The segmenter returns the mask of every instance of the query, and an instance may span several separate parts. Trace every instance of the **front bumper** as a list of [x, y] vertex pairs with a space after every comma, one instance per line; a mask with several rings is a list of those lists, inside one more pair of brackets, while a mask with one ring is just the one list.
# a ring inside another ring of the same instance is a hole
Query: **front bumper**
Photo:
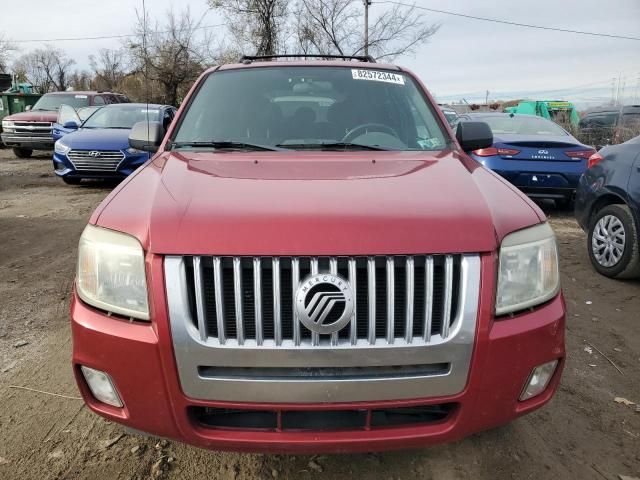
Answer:
[[[397, 400], [323, 403], [255, 403], [249, 398], [241, 402], [194, 399], [184, 394], [180, 384], [173, 346], [166, 302], [162, 258], [153, 256], [150, 261], [150, 296], [153, 322], [149, 324], [133, 323], [108, 316], [84, 304], [75, 296], [72, 303], [73, 365], [80, 390], [87, 405], [96, 413], [134, 429], [211, 449], [293, 453], [314, 452], [372, 451], [407, 448], [456, 440], [473, 433], [503, 424], [548, 402], [558, 387], [564, 358], [564, 336], [565, 306], [561, 295], [533, 311], [505, 320], [493, 320], [493, 304], [495, 257], [488, 255], [482, 258], [481, 291], [472, 360], [466, 384], [461, 392], [453, 395], [434, 397], [427, 391], [419, 398]], [[280, 428], [274, 431], [204, 427], [190, 412], [196, 407], [284, 412], [299, 411], [357, 410], [367, 412], [378, 409], [453, 403], [454, 407], [446, 417], [436, 422], [375, 428], [293, 431]], [[124, 408], [116, 408], [100, 403], [93, 398], [79, 370], [81, 364], [110, 374], [124, 404]], [[556, 359], [561, 362], [546, 390], [538, 396], [523, 402], [517, 401], [533, 367]]]
[[52, 137], [46, 137], [38, 136], [30, 137], [22, 135], [9, 133], [1, 133], [2, 142], [8, 147], [17, 148], [26, 148], [36, 150], [53, 150], [54, 142]]

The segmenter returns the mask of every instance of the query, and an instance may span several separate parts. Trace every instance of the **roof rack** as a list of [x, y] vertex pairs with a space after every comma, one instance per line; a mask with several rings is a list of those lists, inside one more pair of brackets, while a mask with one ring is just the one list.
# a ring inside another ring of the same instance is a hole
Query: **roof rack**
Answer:
[[240, 59], [240, 63], [249, 64], [255, 61], [261, 61], [285, 58], [312, 58], [330, 60], [330, 59], [353, 60], [370, 63], [376, 63], [376, 60], [372, 56], [368, 55], [364, 56], [360, 55], [335, 55], [313, 54], [284, 54], [280, 55], [257, 55], [253, 56], [247, 55], [243, 55]]

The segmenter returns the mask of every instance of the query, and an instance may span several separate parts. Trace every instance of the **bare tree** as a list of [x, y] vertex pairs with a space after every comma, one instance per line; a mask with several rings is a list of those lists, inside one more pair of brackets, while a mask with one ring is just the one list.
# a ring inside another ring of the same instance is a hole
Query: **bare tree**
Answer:
[[[357, 55], [365, 51], [362, 16], [362, 2], [358, 0], [299, 0], [296, 9], [297, 22], [295, 35], [299, 48], [311, 53], [324, 54]], [[428, 23], [425, 17], [413, 6], [396, 5], [392, 8], [384, 11], [377, 16], [369, 28], [369, 53], [376, 58], [391, 60], [400, 55], [415, 53], [417, 47], [427, 42], [429, 38], [438, 31], [440, 25]]]
[[[363, 18], [364, 14], [362, 0], [298, 0], [291, 2], [284, 0], [207, 0], [210, 6], [222, 11], [227, 19], [229, 32], [238, 50], [252, 51], [257, 54], [268, 55], [290, 51], [322, 55], [336, 54], [343, 55], [360, 55], [365, 51]], [[369, 51], [374, 57], [390, 60], [400, 55], [414, 53], [418, 46], [427, 42], [430, 37], [437, 32], [439, 25], [429, 23], [415, 6], [395, 5], [391, 8], [381, 10], [377, 17], [373, 16], [369, 31]]]
[[80, 91], [86, 91], [92, 89], [92, 74], [86, 70], [82, 70], [73, 72], [69, 77], [69, 82], [70, 86], [73, 90]]
[[129, 44], [136, 70], [153, 86], [154, 83], [161, 86], [162, 92], [158, 95], [150, 92], [152, 99], [162, 101], [169, 104], [176, 105], [181, 97], [210, 61], [210, 48], [211, 38], [201, 27], [201, 20], [194, 20], [188, 7], [178, 15], [171, 11], [167, 12], [164, 24], [155, 23], [153, 27], [149, 27], [150, 21], [139, 13], [136, 29], [137, 39]]
[[[392, 9], [379, 16], [370, 28], [369, 39], [369, 50], [376, 59], [392, 60], [400, 55], [413, 54], [419, 46], [424, 44], [440, 29], [440, 24], [434, 23], [427, 23], [426, 17], [417, 10], [415, 6], [407, 7], [396, 5]], [[360, 53], [365, 48], [363, 43], [355, 53]]]
[[10, 41], [6, 40], [4, 36], [0, 35], [0, 72], [5, 72], [7, 68], [8, 64], [9, 57], [15, 49], [15, 47]]
[[120, 87], [123, 79], [126, 73], [126, 67], [127, 61], [126, 52], [122, 49], [105, 49], [100, 49], [97, 56], [93, 55], [89, 56], [90, 65], [94, 75], [93, 81], [97, 90], [117, 91]]
[[297, 5], [296, 13], [297, 23], [296, 33], [299, 46], [307, 53], [350, 55], [363, 44], [362, 38], [361, 10], [355, 6], [351, 0], [300, 0]]
[[251, 49], [258, 55], [272, 55], [278, 52], [283, 46], [283, 39], [288, 19], [288, 0], [208, 0], [209, 5], [213, 8], [223, 11], [226, 15], [229, 31], [240, 50]]
[[64, 51], [55, 48], [50, 45], [43, 49], [38, 49], [23, 55], [16, 60], [14, 64], [14, 70], [20, 78], [27, 81], [44, 93], [55, 90], [60, 91], [66, 90], [70, 86], [71, 67], [75, 64], [74, 60], [69, 58]]
[[54, 90], [53, 83], [48, 77], [47, 75], [40, 67], [34, 51], [30, 53], [23, 54], [14, 61], [13, 70], [19, 80], [30, 83], [38, 90], [43, 93], [46, 93]]

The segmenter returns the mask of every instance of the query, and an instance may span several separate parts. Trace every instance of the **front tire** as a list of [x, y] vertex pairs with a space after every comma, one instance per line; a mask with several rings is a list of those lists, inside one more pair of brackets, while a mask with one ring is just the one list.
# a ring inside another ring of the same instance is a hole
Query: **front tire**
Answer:
[[595, 269], [600, 273], [611, 278], [635, 278], [640, 277], [640, 256], [638, 240], [638, 231], [631, 212], [627, 205], [615, 204], [604, 207], [591, 219], [588, 232], [588, 248], [590, 259]]
[[15, 156], [22, 159], [26, 158], [30, 158], [32, 155], [33, 151], [32, 149], [24, 148], [17, 148], [17, 147], [12, 149]]
[[78, 185], [81, 183], [81, 179], [77, 178], [67, 177], [62, 177], [62, 181], [63, 180], [65, 184], [70, 185]]

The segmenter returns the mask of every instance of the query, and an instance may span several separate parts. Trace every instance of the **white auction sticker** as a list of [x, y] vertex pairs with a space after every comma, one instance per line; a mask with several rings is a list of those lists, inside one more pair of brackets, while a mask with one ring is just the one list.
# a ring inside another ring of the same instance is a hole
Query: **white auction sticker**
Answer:
[[405, 85], [405, 80], [403, 75], [387, 71], [379, 71], [367, 69], [352, 69], [352, 75], [353, 79], [361, 80], [378, 81], [392, 83], [401, 85]]

